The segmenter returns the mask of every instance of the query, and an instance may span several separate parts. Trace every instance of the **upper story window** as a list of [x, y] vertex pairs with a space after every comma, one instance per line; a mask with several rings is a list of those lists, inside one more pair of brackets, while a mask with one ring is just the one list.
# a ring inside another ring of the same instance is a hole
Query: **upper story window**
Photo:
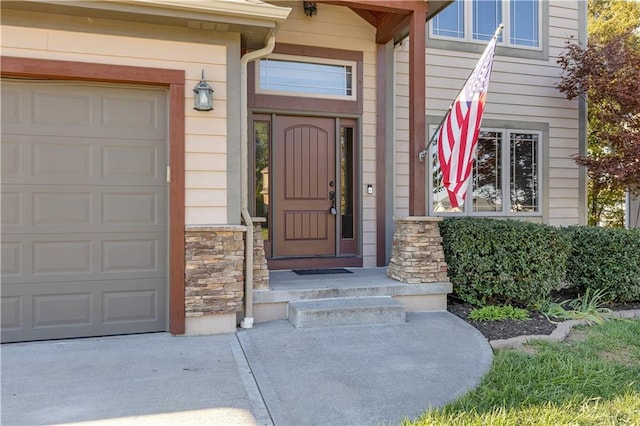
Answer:
[[541, 49], [541, 19], [540, 2], [536, 0], [455, 0], [452, 4], [433, 18], [431, 22], [431, 34], [433, 38], [452, 39], [480, 42], [490, 40], [501, 22], [506, 26], [498, 40], [503, 46]]
[[281, 55], [275, 54], [259, 61], [256, 83], [256, 93], [262, 93], [266, 94], [354, 100], [357, 96], [354, 81], [354, 77], [356, 70], [357, 62], [335, 60], [320, 58], [297, 57], [289, 55]]

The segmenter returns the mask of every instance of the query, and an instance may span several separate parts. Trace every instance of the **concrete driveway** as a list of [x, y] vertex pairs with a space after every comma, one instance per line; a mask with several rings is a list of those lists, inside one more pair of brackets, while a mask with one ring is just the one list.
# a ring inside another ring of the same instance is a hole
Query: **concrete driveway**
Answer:
[[448, 312], [407, 314], [407, 322], [403, 324], [296, 329], [287, 321], [273, 321], [231, 334], [193, 337], [173, 337], [165, 333], [12, 344], [2, 344], [2, 425], [64, 424], [233, 425], [359, 425], [401, 422], [404, 417], [414, 418], [429, 407], [442, 406], [477, 385], [491, 364], [492, 352], [485, 338], [472, 327]]

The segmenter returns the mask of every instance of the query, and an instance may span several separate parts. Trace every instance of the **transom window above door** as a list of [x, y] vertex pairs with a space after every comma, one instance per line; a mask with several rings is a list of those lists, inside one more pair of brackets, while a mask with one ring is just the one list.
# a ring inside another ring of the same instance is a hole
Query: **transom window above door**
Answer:
[[535, 49], [541, 49], [541, 6], [539, 0], [456, 0], [431, 20], [431, 36], [436, 38], [449, 39], [457, 39], [461, 41], [482, 42], [490, 40], [500, 23], [504, 23], [505, 28], [497, 41], [502, 45], [512, 47]]
[[256, 93], [276, 95], [309, 97], [335, 99], [352, 100], [357, 100], [357, 85], [353, 83], [357, 65], [356, 61], [348, 61], [274, 54], [259, 61], [257, 65], [256, 82]]

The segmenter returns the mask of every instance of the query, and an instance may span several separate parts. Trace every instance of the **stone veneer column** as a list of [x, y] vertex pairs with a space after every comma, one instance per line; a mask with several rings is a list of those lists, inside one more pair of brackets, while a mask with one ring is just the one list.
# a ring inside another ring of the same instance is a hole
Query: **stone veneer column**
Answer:
[[224, 225], [222, 226], [187, 226], [185, 230], [185, 313], [186, 319], [214, 314], [234, 314], [243, 310], [244, 284], [244, 237], [247, 227], [238, 225]]
[[261, 224], [266, 222], [266, 218], [256, 217], [252, 219], [254, 223], [254, 255], [253, 278], [253, 283], [254, 289], [269, 289], [269, 274], [266, 257], [264, 249], [264, 240], [262, 234], [262, 229]]
[[443, 218], [438, 217], [421, 217], [396, 218], [391, 258], [386, 274], [393, 279], [405, 283], [419, 283], [448, 282], [447, 271], [447, 265], [445, 261], [438, 224]]

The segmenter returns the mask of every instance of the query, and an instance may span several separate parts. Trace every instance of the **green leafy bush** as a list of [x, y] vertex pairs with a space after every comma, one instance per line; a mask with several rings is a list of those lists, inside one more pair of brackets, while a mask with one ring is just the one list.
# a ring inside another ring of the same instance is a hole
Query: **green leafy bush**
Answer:
[[572, 245], [572, 252], [567, 263], [567, 281], [582, 291], [587, 289], [602, 290], [614, 300], [622, 302], [640, 300], [640, 229], [630, 230], [593, 227], [570, 227], [565, 231], [571, 237]]
[[477, 305], [515, 303], [525, 305], [531, 305], [547, 296], [551, 290], [558, 289], [564, 280], [567, 259], [570, 252], [569, 236], [557, 228], [533, 223], [485, 218], [446, 218], [440, 224], [440, 228], [449, 276], [454, 286], [454, 292], [465, 301]]
[[470, 319], [478, 321], [502, 321], [507, 319], [524, 320], [530, 319], [528, 310], [520, 308], [516, 308], [510, 305], [500, 306], [489, 305], [471, 310], [469, 314]]
[[[607, 297], [603, 289], [591, 291], [588, 287], [583, 294], [574, 299], [557, 302], [552, 302], [548, 300], [541, 301], [537, 307], [539, 311], [545, 315], [548, 319], [553, 318], [564, 320], [582, 320], [591, 325], [595, 323], [599, 324], [615, 317], [612, 310], [604, 306]], [[569, 305], [569, 309], [565, 309], [565, 305]]]

